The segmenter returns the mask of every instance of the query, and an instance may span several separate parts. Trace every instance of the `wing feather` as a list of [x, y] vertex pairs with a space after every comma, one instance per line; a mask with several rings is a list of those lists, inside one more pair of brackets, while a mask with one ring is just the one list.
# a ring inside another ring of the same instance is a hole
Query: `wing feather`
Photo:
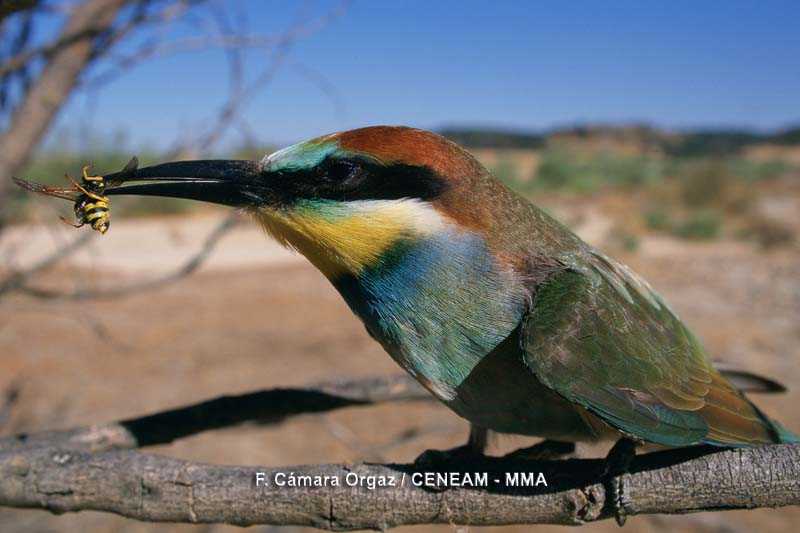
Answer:
[[774, 440], [772, 425], [750, 402], [715, 370], [698, 341], [663, 300], [645, 282], [626, 267], [592, 249], [588, 260], [556, 273], [537, 288], [521, 335], [525, 362], [541, 382], [594, 413], [624, 433], [667, 445], [689, 445], [703, 442], [726, 445], [770, 442]]

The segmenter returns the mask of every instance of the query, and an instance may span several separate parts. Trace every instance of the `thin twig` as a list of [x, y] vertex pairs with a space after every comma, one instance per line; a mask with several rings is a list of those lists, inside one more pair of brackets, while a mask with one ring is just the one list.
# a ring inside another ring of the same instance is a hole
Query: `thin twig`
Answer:
[[94, 37], [104, 32], [109, 32], [108, 44], [95, 51], [92, 57], [97, 57], [111, 48], [112, 45], [119, 41], [134, 28], [146, 24], [167, 23], [178, 17], [190, 4], [189, 0], [184, 0], [168, 5], [156, 14], [149, 14], [144, 9], [151, 0], [137, 0], [138, 8], [127, 21], [110, 30], [99, 27], [93, 27], [83, 28], [60, 36], [39, 46], [26, 49], [13, 56], [5, 58], [0, 65], [0, 77], [8, 75], [24, 67], [34, 60], [40, 57], [47, 58], [63, 48], [88, 37]]
[[23, 271], [14, 273], [9, 276], [4, 280], [0, 282], [0, 295], [16, 290], [25, 290], [27, 282], [34, 276], [51, 268], [87, 244], [93, 236], [91, 232], [87, 232], [82, 235], [74, 239], [37, 263]]
[[230, 212], [206, 237], [199, 250], [181, 265], [174, 270], [158, 278], [105, 288], [81, 288], [70, 292], [50, 289], [23, 284], [13, 287], [17, 291], [37, 298], [46, 299], [85, 300], [87, 299], [119, 297], [150, 290], [161, 288], [189, 275], [199, 268], [208, 257], [222, 238], [234, 227], [240, 223], [242, 217], [236, 212]]
[[273, 80], [297, 40], [301, 37], [322, 29], [344, 14], [351, 4], [351, 0], [342, 0], [335, 8], [328, 13], [318, 18], [307, 21], [302, 20], [282, 33], [274, 45], [270, 58], [262, 72], [252, 81], [244, 86], [232, 84], [232, 88], [226, 101], [220, 108], [207, 132], [192, 140], [177, 143], [170, 151], [172, 158], [183, 158], [191, 156], [197, 153], [205, 153], [224, 136], [225, 132], [234, 124], [245, 105], [250, 101], [266, 86]]

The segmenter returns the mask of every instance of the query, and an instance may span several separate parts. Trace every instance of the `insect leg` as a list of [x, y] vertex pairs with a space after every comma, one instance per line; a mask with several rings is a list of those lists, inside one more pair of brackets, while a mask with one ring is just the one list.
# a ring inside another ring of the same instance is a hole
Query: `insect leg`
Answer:
[[84, 181], [97, 181], [102, 182], [104, 177], [100, 176], [88, 176], [87, 172], [88, 170], [89, 169], [94, 167], [91, 165], [87, 165], [83, 167], [83, 169], [82, 173]]
[[65, 177], [76, 187], [87, 196], [97, 201], [109, 201], [106, 197], [98, 195], [88, 190], [80, 184], [73, 179], [69, 174], [65, 174]]
[[62, 216], [58, 217], [66, 224], [71, 226], [75, 228], [79, 228], [81, 227], [86, 223], [83, 221], [81, 221], [80, 224], [74, 224]]

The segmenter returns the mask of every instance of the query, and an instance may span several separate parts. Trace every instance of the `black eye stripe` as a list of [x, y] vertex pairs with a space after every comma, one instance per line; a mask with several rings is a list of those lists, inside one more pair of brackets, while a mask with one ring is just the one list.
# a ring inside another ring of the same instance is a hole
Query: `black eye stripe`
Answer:
[[292, 171], [282, 170], [274, 173], [267, 180], [269, 189], [281, 203], [288, 204], [300, 199], [327, 199], [341, 201], [368, 200], [388, 200], [404, 198], [413, 198], [428, 200], [438, 197], [446, 187], [446, 181], [429, 167], [400, 164], [381, 165], [370, 161], [333, 159], [325, 161], [313, 169]]

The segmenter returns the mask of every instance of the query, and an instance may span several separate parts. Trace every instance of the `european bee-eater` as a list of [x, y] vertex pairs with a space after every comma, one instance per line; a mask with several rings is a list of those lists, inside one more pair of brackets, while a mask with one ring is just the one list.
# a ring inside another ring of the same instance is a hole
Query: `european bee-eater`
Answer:
[[[281, 243], [300, 252], [329, 279], [375, 340], [406, 370], [440, 400], [478, 428], [572, 442], [618, 436], [672, 446], [696, 445], [746, 446], [799, 440], [760, 410], [714, 367], [697, 339], [648, 283], [622, 264], [589, 245], [564, 226], [496, 180], [470, 153], [437, 134], [411, 128], [378, 126], [327, 135], [280, 150], [258, 162], [219, 160], [176, 162], [127, 171], [125, 182], [157, 182], [112, 187], [105, 194], [159, 195], [208, 201], [243, 208]], [[118, 174], [104, 177], [112, 183]]]

